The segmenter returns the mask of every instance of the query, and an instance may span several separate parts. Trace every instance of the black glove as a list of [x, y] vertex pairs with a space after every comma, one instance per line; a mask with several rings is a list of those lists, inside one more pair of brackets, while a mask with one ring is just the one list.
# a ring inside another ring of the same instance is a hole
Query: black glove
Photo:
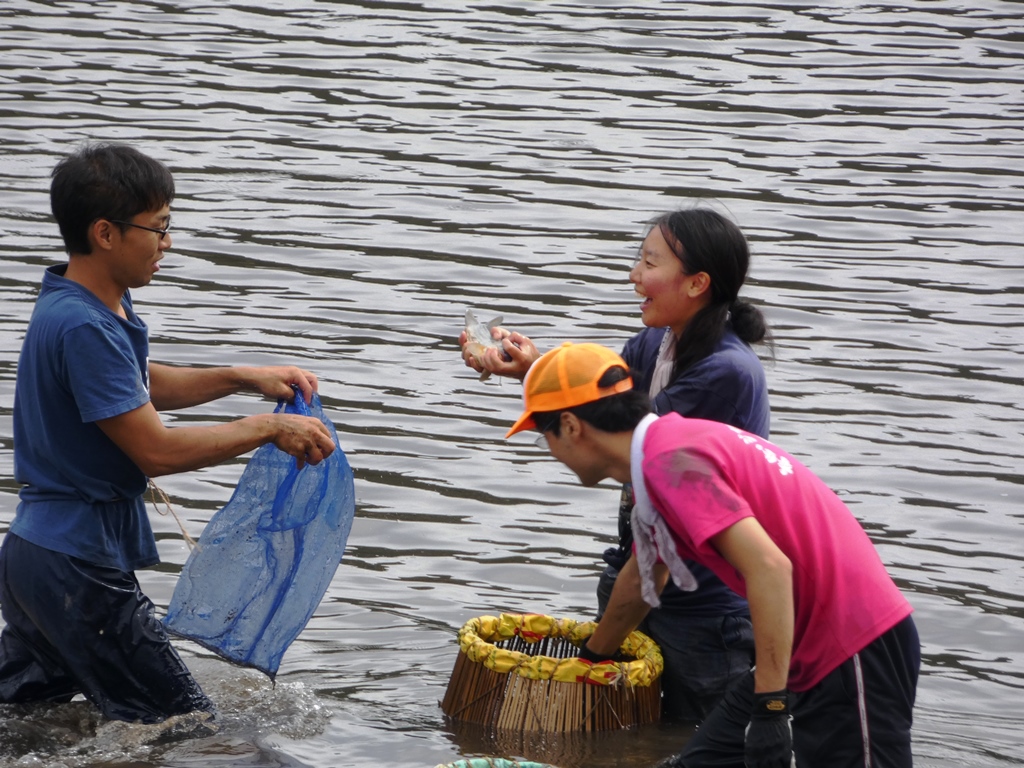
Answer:
[[778, 692], [755, 694], [755, 700], [745, 738], [745, 768], [790, 768], [793, 760], [792, 743], [792, 734], [787, 690], [782, 690]]
[[581, 647], [577, 656], [579, 658], [592, 663], [600, 663], [606, 661], [619, 661], [622, 657], [619, 651], [610, 656], [598, 654], [590, 650], [585, 642]]
[[623, 548], [617, 546], [607, 548], [602, 555], [603, 561], [617, 571], [621, 571], [625, 564], [628, 560], [631, 553]]

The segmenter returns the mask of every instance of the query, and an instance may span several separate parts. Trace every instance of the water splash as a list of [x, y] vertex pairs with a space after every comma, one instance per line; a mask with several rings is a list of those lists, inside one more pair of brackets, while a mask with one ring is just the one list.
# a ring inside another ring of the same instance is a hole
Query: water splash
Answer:
[[271, 682], [266, 676], [251, 670], [241, 669], [213, 659], [191, 660], [190, 667], [219, 710], [215, 718], [208, 713], [187, 713], [153, 725], [106, 720], [88, 701], [79, 700], [66, 704], [41, 703], [0, 706], [0, 768], [86, 768], [109, 763], [166, 764], [178, 753], [207, 754], [238, 750], [230, 745], [240, 742], [256, 743], [273, 734], [292, 739], [308, 739], [323, 732], [331, 718], [330, 708], [304, 682]]

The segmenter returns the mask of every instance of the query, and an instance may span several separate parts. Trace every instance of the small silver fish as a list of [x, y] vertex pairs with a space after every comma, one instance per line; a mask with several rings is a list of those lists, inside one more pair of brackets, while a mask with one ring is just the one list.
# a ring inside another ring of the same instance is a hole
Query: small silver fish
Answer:
[[[465, 348], [478, 362], [482, 364], [483, 355], [488, 348], [496, 348], [506, 362], [512, 359], [504, 349], [501, 342], [494, 339], [491, 334], [491, 329], [502, 324], [502, 317], [498, 316], [489, 321], [486, 325], [478, 321], [472, 311], [467, 309], [465, 316], [465, 327], [466, 339]], [[481, 373], [480, 381], [485, 381], [491, 375], [489, 371], [485, 370]]]

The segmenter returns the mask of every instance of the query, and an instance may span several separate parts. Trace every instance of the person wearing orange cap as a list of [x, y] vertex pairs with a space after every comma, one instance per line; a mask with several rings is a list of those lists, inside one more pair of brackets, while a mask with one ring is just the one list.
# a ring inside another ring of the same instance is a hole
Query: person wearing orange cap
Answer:
[[[739, 296], [751, 261], [747, 241], [737, 225], [707, 206], [663, 214], [654, 220], [643, 241], [629, 277], [642, 301], [640, 307], [644, 329], [626, 342], [622, 355], [637, 379], [637, 386], [649, 394], [653, 411], [724, 422], [767, 438], [769, 434], [770, 410], [765, 372], [751, 345], [771, 341], [767, 323], [759, 309]], [[670, 584], [661, 596], [661, 606], [649, 613], [640, 629], [658, 642], [664, 656], [663, 715], [666, 719], [700, 721], [753, 662], [753, 637], [747, 603], [702, 565], [690, 563], [699, 588], [687, 593]], [[480, 362], [460, 337], [467, 366], [521, 379], [541, 353], [527, 336], [497, 328], [507, 359], [489, 350]], [[602, 554], [606, 566], [597, 584], [598, 616], [603, 613], [616, 578], [633, 551], [630, 515], [635, 501], [629, 483], [623, 485], [618, 516], [619, 542]]]
[[910, 730], [920, 664], [920, 644], [909, 603], [891, 579], [866, 533], [839, 497], [797, 459], [762, 437], [716, 421], [650, 414], [647, 394], [635, 388], [624, 359], [601, 345], [567, 343], [538, 358], [524, 379], [524, 411], [506, 436], [531, 428], [543, 433], [551, 453], [589, 487], [607, 478], [633, 483], [636, 502], [633, 512], [634, 554], [617, 579], [607, 609], [580, 656], [596, 662], [611, 657], [653, 606], [670, 578], [683, 591], [697, 587], [686, 561], [701, 563], [748, 600], [753, 623], [756, 663], [725, 695], [681, 752], [662, 765], [788, 768], [795, 757], [798, 766], [901, 768], [912, 765]]

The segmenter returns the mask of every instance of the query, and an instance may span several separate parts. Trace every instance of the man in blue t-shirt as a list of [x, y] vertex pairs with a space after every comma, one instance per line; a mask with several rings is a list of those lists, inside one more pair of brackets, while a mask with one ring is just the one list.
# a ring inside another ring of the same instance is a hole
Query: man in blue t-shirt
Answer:
[[135, 313], [129, 291], [150, 283], [172, 241], [168, 233], [175, 182], [166, 167], [129, 146], [114, 144], [87, 145], [61, 161], [52, 173], [51, 205], [68, 253], [68, 263], [47, 268], [23, 344], [18, 367], [13, 417], [15, 480], [22, 485], [16, 516], [0, 548], [0, 604], [5, 625], [0, 637], [0, 702], [69, 701], [80, 692], [111, 719], [154, 723], [176, 714], [213, 708], [177, 654], [133, 572], [160, 561], [142, 497], [149, 478], [209, 466], [271, 443], [295, 457], [299, 467], [323, 461], [335, 448], [328, 429], [316, 418], [280, 413], [256, 415], [213, 426], [166, 428], [157, 412], [196, 405], [242, 391], [253, 391], [274, 399], [291, 399], [296, 386], [308, 402], [318, 385], [314, 374], [292, 366], [199, 368], [173, 367], [149, 362], [148, 326]]

